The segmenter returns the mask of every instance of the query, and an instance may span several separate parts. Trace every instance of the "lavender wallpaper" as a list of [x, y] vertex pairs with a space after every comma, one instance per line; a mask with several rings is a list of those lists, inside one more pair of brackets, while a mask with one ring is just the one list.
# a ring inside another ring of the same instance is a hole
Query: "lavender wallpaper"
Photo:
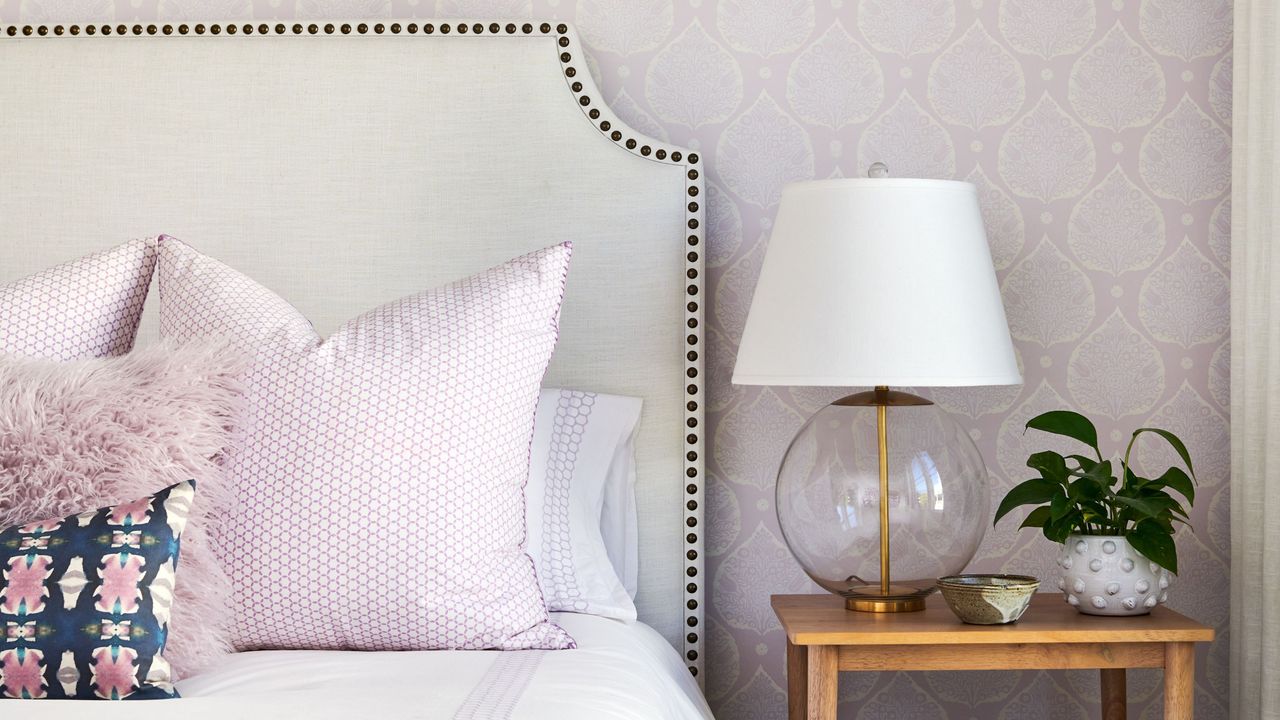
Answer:
[[[1197, 684], [1198, 718], [1227, 717], [1228, 509], [1228, 273], [1230, 221], [1231, 11], [1229, 0], [517, 0], [0, 0], [3, 22], [344, 17], [532, 17], [572, 20], [594, 55], [593, 72], [616, 111], [645, 133], [698, 149], [709, 166], [710, 266], [715, 290], [709, 320], [713, 443], [708, 504], [710, 573], [708, 694], [719, 716], [731, 720], [785, 716], [784, 638], [768, 606], [769, 593], [814, 590], [781, 543], [773, 509], [773, 474], [787, 442], [809, 414], [844, 391], [833, 389], [741, 388], [729, 384], [733, 360], [782, 185], [793, 180], [859, 175], [875, 160], [886, 161], [894, 175], [965, 179], [978, 184], [1013, 335], [1025, 372], [1024, 387], [925, 391], [969, 427], [992, 471], [993, 506], [1003, 489], [1025, 478], [1024, 457], [1045, 443], [1021, 434], [1026, 419], [1048, 408], [1070, 407], [1088, 413], [1117, 452], [1133, 426], [1149, 423], [1172, 429], [1189, 441], [1202, 482], [1190, 531], [1178, 536], [1183, 571], [1171, 594], [1173, 607], [1218, 627], [1221, 640], [1200, 651]], [[1079, 718], [1097, 715], [1097, 674], [1083, 672], [847, 675], [841, 680], [841, 717], [868, 720], [899, 718]], [[1010, 520], [989, 532], [972, 569], [1054, 576], [1052, 546]], [[1160, 672], [1130, 671], [1132, 717], [1160, 717]], [[1146, 462], [1170, 462], [1153, 444]]]

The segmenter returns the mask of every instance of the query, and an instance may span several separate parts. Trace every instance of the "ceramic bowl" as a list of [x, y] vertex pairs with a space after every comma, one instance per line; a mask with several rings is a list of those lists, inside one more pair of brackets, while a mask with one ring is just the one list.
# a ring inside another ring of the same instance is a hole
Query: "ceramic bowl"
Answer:
[[965, 623], [983, 625], [1006, 624], [1016, 621], [1023, 615], [1039, 585], [1039, 580], [1032, 576], [989, 574], [973, 574], [942, 577], [937, 582], [937, 586], [951, 610]]

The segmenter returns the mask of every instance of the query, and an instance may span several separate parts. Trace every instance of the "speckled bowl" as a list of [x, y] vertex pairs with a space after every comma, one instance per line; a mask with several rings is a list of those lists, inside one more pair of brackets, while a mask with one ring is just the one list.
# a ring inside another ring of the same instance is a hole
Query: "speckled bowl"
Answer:
[[1039, 580], [1032, 576], [989, 574], [973, 574], [943, 577], [937, 580], [937, 586], [951, 610], [965, 623], [984, 625], [1005, 624], [1014, 622], [1023, 615], [1039, 585]]

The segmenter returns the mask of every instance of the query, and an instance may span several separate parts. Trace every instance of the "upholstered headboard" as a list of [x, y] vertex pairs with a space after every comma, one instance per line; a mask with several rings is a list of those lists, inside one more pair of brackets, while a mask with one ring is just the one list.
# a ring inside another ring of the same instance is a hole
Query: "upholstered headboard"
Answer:
[[316, 23], [0, 26], [0, 174], [0, 283], [133, 237], [169, 233], [245, 272], [291, 300], [325, 335], [346, 319], [383, 302], [460, 277], [536, 248], [571, 239], [576, 248], [563, 311], [561, 338], [547, 383], [643, 397], [646, 401], [639, 440], [640, 616], [672, 641], [697, 673], [703, 632], [703, 533], [702, 179], [697, 155], [642, 136], [618, 121], [594, 87], [576, 33], [563, 23], [335, 21]]

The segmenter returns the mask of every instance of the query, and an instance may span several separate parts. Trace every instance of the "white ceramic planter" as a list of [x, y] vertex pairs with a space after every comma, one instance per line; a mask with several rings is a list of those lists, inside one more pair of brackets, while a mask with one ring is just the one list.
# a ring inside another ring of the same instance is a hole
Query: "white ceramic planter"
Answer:
[[1135, 550], [1123, 536], [1097, 536], [1071, 535], [1062, 547], [1058, 562], [1062, 574], [1058, 582], [1067, 602], [1083, 613], [1095, 615], [1120, 616], [1143, 615], [1167, 600], [1171, 574]]

